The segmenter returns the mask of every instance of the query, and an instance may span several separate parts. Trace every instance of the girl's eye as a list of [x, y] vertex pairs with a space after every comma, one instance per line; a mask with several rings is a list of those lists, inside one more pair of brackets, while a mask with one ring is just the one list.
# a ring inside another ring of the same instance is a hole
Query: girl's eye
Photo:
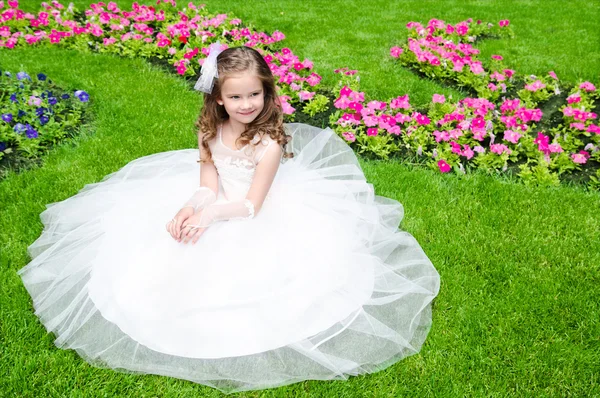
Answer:
[[237, 99], [240, 97], [238, 96], [233, 96], [229, 98], [233, 99]]

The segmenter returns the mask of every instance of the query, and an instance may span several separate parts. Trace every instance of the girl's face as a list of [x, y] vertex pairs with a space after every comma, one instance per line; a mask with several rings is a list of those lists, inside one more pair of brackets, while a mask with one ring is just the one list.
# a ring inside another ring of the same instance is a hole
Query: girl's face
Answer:
[[246, 125], [254, 120], [260, 114], [264, 107], [264, 90], [261, 80], [254, 74], [250, 72], [244, 72], [244, 73], [233, 75], [227, 78], [222, 85], [221, 90], [221, 97], [216, 101], [221, 105], [223, 105], [230, 118], [231, 123]]

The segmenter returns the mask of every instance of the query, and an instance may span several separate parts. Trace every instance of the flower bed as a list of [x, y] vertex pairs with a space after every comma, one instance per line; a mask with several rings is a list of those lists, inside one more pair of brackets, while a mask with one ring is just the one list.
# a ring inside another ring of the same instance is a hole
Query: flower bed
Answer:
[[288, 120], [297, 120], [319, 125], [328, 124], [360, 153], [381, 158], [400, 157], [418, 161], [444, 173], [452, 171], [463, 173], [474, 167], [492, 172], [512, 171], [528, 183], [554, 185], [568, 178], [580, 179], [595, 188], [600, 188], [600, 130], [594, 110], [600, 100], [600, 94], [591, 82], [581, 82], [574, 86], [559, 79], [553, 71], [542, 77], [523, 75], [504, 66], [502, 55], [493, 55], [489, 61], [478, 59], [479, 51], [472, 44], [489, 37], [513, 37], [508, 19], [492, 24], [469, 20], [453, 25], [433, 18], [426, 26], [416, 22], [408, 23], [409, 35], [407, 43], [390, 48], [390, 54], [402, 67], [406, 67], [425, 77], [458, 87], [470, 93], [470, 97], [452, 103], [442, 95], [434, 95], [431, 103], [422, 109], [413, 108], [407, 94], [383, 101], [370, 98], [361, 91], [356, 71], [339, 68], [339, 83], [333, 88], [322, 87], [311, 60], [301, 60], [288, 48], [280, 47], [285, 36], [279, 31], [268, 34], [243, 25], [240, 19], [224, 14], [210, 14], [204, 7], [188, 3], [186, 7], [177, 8], [174, 0], [159, 0], [152, 6], [134, 3], [131, 11], [121, 10], [116, 3], [95, 3], [82, 13], [56, 2], [42, 4], [43, 10], [35, 15], [19, 11], [17, 1], [9, 1], [6, 9], [0, 1], [0, 47], [12, 48], [19, 45], [47, 45], [136, 57], [167, 63], [176, 73], [194, 81], [207, 54], [209, 45], [219, 40], [224, 47], [243, 45], [254, 47], [262, 53], [275, 75], [284, 112]]
[[33, 78], [25, 72], [19, 72], [14, 75], [10, 72], [0, 72], [0, 162], [4, 165], [17, 162], [22, 158], [33, 159], [37, 158], [49, 147], [77, 134], [79, 127], [86, 118], [85, 113], [90, 96], [84, 91], [67, 92], [54, 84], [42, 72]]

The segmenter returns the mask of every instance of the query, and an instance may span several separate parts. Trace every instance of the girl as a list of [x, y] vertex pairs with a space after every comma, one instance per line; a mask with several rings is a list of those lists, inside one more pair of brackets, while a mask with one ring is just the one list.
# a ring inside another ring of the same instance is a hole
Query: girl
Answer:
[[[209, 385], [227, 392], [273, 387], [309, 379], [329, 380], [378, 371], [419, 350], [431, 326], [431, 302], [439, 290], [439, 276], [413, 236], [397, 229], [403, 215], [401, 203], [374, 195], [372, 185], [367, 182], [351, 149], [332, 131], [299, 124], [283, 125], [272, 74], [261, 55], [248, 47], [232, 48], [219, 53], [220, 47], [212, 46], [197, 87], [207, 92], [199, 124], [200, 188], [191, 194], [190, 188], [198, 185], [197, 151], [191, 149], [156, 154], [135, 160], [100, 183], [86, 186], [78, 195], [51, 206], [40, 215], [46, 227], [40, 238], [29, 247], [33, 261], [20, 271], [42, 323], [57, 336], [56, 346], [73, 349], [93, 365], [128, 371], [167, 375]], [[180, 198], [190, 197], [181, 208]]]

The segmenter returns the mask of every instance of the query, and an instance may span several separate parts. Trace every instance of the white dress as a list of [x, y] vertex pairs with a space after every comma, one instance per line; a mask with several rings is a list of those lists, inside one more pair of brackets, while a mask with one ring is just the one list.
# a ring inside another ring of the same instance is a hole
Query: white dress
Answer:
[[[50, 206], [40, 215], [46, 229], [28, 249], [33, 260], [19, 272], [33, 300], [35, 310], [45, 327], [56, 335], [56, 346], [72, 349], [93, 365], [126, 371], [167, 375], [209, 385], [227, 392], [266, 388], [311, 379], [325, 380], [378, 371], [420, 350], [431, 325], [431, 302], [439, 291], [439, 275], [413, 236], [397, 229], [404, 212], [399, 202], [374, 195], [351, 149], [334, 132], [300, 124], [285, 126], [292, 139], [287, 149], [296, 156], [282, 163], [262, 208], [254, 219], [221, 221], [209, 227], [195, 245], [176, 242], [164, 227], [198, 186], [199, 168], [197, 148], [160, 153], [137, 159], [97, 184], [86, 185], [76, 196]], [[236, 151], [225, 146], [219, 136], [209, 144], [221, 184], [217, 202], [243, 200], [266, 147], [277, 144], [267, 137], [252, 152], [248, 148]]]

